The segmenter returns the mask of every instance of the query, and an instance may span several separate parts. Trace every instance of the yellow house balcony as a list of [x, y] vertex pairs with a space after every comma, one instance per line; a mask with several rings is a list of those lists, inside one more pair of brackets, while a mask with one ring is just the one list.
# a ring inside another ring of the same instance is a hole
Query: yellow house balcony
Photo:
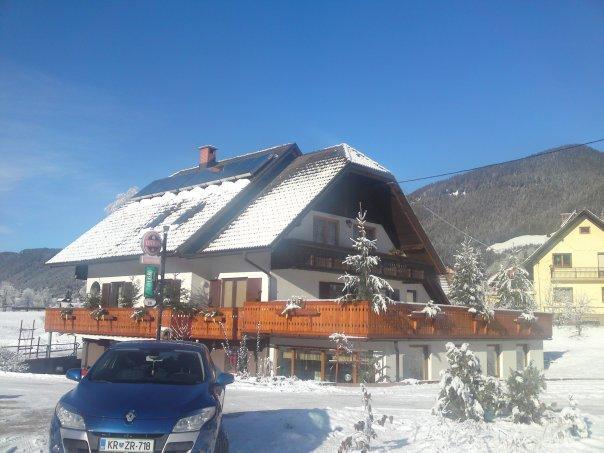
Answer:
[[552, 271], [551, 278], [552, 282], [573, 281], [604, 281], [604, 268], [592, 267], [571, 267], [569, 268], [553, 268]]

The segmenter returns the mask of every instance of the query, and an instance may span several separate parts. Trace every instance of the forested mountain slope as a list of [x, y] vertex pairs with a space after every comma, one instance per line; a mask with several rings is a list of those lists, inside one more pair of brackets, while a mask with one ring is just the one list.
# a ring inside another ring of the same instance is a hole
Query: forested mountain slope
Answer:
[[548, 234], [557, 229], [561, 222], [561, 213], [570, 212], [577, 209], [588, 208], [599, 216], [604, 209], [604, 153], [586, 146], [544, 155], [540, 154], [533, 158], [469, 172], [427, 185], [410, 194], [409, 199], [422, 224], [445, 262], [450, 265], [453, 253], [464, 236], [428, 211], [425, 206], [452, 224], [487, 244], [502, 242], [515, 236], [526, 235]]

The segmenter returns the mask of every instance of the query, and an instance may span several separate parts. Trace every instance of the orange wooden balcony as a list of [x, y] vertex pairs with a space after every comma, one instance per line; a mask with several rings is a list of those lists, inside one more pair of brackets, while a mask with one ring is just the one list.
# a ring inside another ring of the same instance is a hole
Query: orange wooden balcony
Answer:
[[[488, 323], [478, 319], [464, 307], [440, 305], [442, 312], [435, 318], [429, 318], [421, 312], [423, 304], [392, 304], [384, 314], [375, 314], [368, 302], [362, 301], [340, 305], [334, 301], [305, 301], [303, 307], [287, 314], [282, 314], [286, 302], [246, 302], [244, 308], [220, 308], [221, 317], [210, 319], [199, 316], [192, 318], [173, 315], [169, 309], [163, 312], [162, 327], [170, 327], [179, 333], [179, 337], [206, 340], [238, 340], [244, 333], [253, 336], [257, 333], [287, 337], [324, 338], [335, 332], [367, 339], [432, 339], [436, 340], [475, 339], [546, 339], [552, 336], [552, 315], [548, 313], [536, 313], [537, 321], [531, 325], [521, 322], [518, 311], [497, 310], [494, 319]], [[155, 333], [155, 319], [137, 321], [131, 320], [132, 308], [108, 308], [108, 317], [98, 321], [92, 319], [88, 309], [74, 309], [72, 319], [61, 319], [60, 309], [46, 309], [45, 329], [52, 332], [131, 337], [153, 338]], [[156, 310], [150, 310], [150, 317], [156, 316]]]

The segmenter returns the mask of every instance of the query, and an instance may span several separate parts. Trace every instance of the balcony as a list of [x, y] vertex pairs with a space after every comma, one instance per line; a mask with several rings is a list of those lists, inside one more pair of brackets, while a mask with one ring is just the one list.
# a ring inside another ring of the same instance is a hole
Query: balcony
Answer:
[[[215, 318], [207, 319], [202, 316], [190, 317], [177, 316], [166, 309], [162, 318], [162, 326], [178, 332], [180, 338], [204, 340], [238, 340], [245, 334], [252, 337], [258, 334], [291, 337], [325, 339], [334, 332], [342, 332], [348, 335], [365, 339], [428, 339], [448, 341], [460, 339], [546, 339], [552, 336], [552, 315], [547, 313], [536, 313], [537, 321], [530, 325], [522, 324], [517, 311], [497, 310], [493, 321], [487, 323], [477, 318], [463, 307], [441, 305], [442, 312], [435, 318], [429, 318], [421, 312], [424, 305], [405, 303], [391, 305], [385, 314], [375, 314], [369, 302], [362, 301], [340, 305], [335, 301], [306, 301], [302, 308], [283, 315], [286, 303], [281, 301], [265, 302], [245, 302], [243, 308], [219, 308], [221, 315]], [[46, 309], [45, 331], [110, 336], [153, 338], [155, 333], [155, 322], [156, 310], [150, 310], [150, 316], [145, 320], [136, 321], [131, 319], [132, 309], [122, 308], [107, 308], [108, 314], [101, 320], [93, 320], [88, 309], [75, 309], [69, 317], [61, 317], [60, 309]]]
[[551, 274], [551, 278], [552, 282], [569, 281], [604, 281], [604, 268], [590, 267], [577, 267], [563, 268], [557, 267], [552, 269]]
[[[350, 269], [342, 262], [353, 249], [299, 240], [288, 239], [272, 254], [272, 269], [286, 269], [290, 268], [342, 273]], [[378, 254], [381, 262], [374, 272], [381, 277], [412, 282], [423, 282], [430, 271], [430, 266], [423, 262], [405, 257], [383, 254]]]

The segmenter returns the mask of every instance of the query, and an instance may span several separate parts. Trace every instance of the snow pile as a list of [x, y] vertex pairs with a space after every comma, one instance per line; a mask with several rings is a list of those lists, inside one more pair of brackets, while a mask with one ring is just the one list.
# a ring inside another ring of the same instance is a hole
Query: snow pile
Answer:
[[341, 391], [341, 388], [333, 385], [324, 383], [317, 381], [303, 380], [293, 377], [278, 376], [266, 377], [242, 376], [236, 375], [235, 383], [228, 389], [248, 389], [263, 390], [284, 393], [300, 393], [305, 392], [336, 393]]
[[540, 246], [548, 240], [548, 235], [521, 235], [500, 243], [493, 244], [486, 249], [495, 253], [499, 254], [518, 248], [529, 246]]
[[604, 327], [585, 328], [582, 337], [576, 337], [574, 326], [567, 327], [554, 327], [552, 340], [544, 342], [544, 356], [546, 363], [545, 375], [547, 379], [604, 379], [604, 367], [594, 365], [604, 361]]

